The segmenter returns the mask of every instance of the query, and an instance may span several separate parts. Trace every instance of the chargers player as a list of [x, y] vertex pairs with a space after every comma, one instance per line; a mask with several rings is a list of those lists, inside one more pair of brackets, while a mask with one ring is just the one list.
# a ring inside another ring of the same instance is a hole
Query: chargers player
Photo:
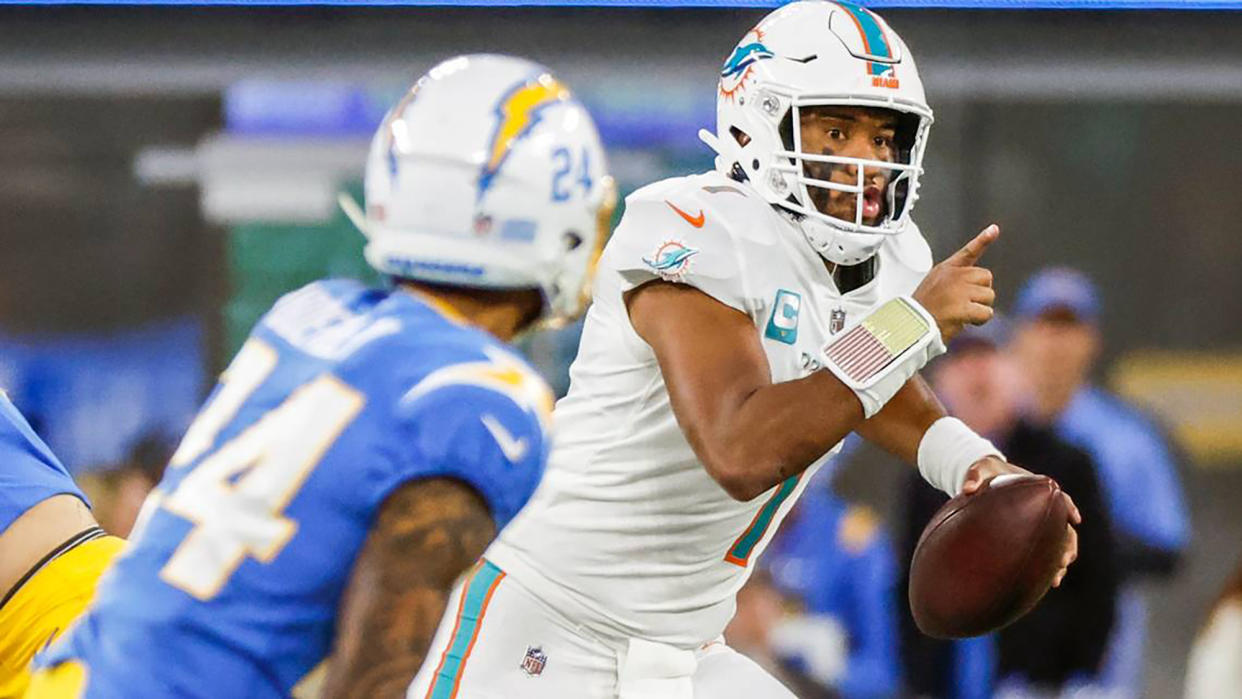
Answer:
[[815, 470], [853, 430], [917, 464], [929, 481], [954, 495], [996, 473], [1017, 472], [992, 445], [946, 414], [915, 374], [963, 324], [986, 322], [992, 315], [991, 273], [975, 264], [999, 231], [992, 226], [934, 269], [922, 237], [911, 221], [931, 115], [909, 50], [881, 18], [855, 5], [803, 0], [780, 7], [747, 33], [724, 65], [719, 84], [715, 172], [659, 182], [635, 192], [605, 252], [567, 396], [557, 405], [557, 440], [541, 490], [484, 555], [491, 575], [470, 578], [410, 691], [411, 699], [709, 698], [793, 696], [774, 680], [718, 640], [756, 558]]
[[123, 540], [105, 534], [92, 515], [87, 500], [58, 459], [32, 429], [7, 396], [0, 392], [0, 698], [21, 696], [29, 681], [28, 666], [32, 657], [71, 623], [89, 603], [100, 575], [124, 546]]
[[[566, 87], [539, 65], [508, 57], [472, 54], [438, 64], [392, 109], [373, 140], [366, 171], [366, 260], [397, 281], [393, 290], [369, 289], [350, 281], [319, 281], [282, 298], [255, 328], [180, 444], [130, 549], [100, 588], [96, 603], [62, 640], [40, 658], [27, 697], [285, 697], [331, 652], [322, 692], [328, 696], [378, 697], [402, 694], [422, 659], [453, 584], [530, 496], [544, 469], [551, 398], [547, 386], [503, 343], [541, 319], [562, 320], [579, 313], [611, 206], [611, 186], [594, 123]], [[482, 563], [472, 573], [475, 580], [496, 575]]]

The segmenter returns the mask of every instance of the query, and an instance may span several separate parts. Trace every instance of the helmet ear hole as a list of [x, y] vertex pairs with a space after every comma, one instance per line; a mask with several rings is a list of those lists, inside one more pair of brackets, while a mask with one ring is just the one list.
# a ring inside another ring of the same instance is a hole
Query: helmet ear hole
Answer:
[[912, 160], [913, 150], [916, 144], [921, 118], [916, 114], [903, 113], [900, 114], [895, 136], [895, 144], [898, 151], [898, 162], [909, 164]]
[[567, 251], [572, 251], [578, 249], [584, 241], [583, 237], [575, 231], [570, 230], [564, 234], [563, 239]]
[[731, 134], [740, 147], [744, 147], [751, 141], [751, 137], [746, 133], [736, 126], [731, 126], [729, 130]]
[[785, 150], [792, 151], [795, 149], [794, 144], [793, 134], [792, 115], [794, 110], [791, 109], [786, 112], [779, 125], [778, 129], [781, 140]]

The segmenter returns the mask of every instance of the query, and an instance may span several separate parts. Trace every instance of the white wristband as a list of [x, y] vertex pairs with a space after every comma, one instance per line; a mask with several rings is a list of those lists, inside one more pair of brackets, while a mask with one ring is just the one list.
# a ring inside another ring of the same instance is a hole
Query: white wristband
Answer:
[[824, 348], [825, 367], [854, 392], [862, 405], [865, 419], [874, 416], [909, 379], [931, 359], [946, 351], [935, 318], [912, 297], [896, 297], [882, 304], [857, 323], [834, 337]]
[[987, 456], [996, 456], [1004, 461], [1004, 455], [988, 440], [980, 436], [955, 417], [943, 417], [932, 424], [921, 439], [917, 453], [917, 461], [919, 472], [927, 482], [951, 496], [960, 493], [968, 468], [977, 461]]

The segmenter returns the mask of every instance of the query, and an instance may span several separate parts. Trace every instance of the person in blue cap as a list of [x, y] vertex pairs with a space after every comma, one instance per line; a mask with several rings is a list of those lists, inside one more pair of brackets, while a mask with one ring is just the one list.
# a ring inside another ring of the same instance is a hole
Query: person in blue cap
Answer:
[[1101, 304], [1096, 286], [1081, 272], [1063, 267], [1042, 270], [1031, 277], [1020, 290], [1013, 313], [1017, 321], [1012, 353], [1030, 386], [1029, 419], [1052, 425], [1062, 438], [1088, 452], [1097, 462], [1101, 484], [1111, 511], [1122, 571], [1126, 578], [1118, 604], [1118, 619], [1100, 683], [1123, 696], [1140, 695], [1146, 628], [1146, 604], [1135, 585], [1140, 577], [1169, 577], [1187, 545], [1190, 529], [1183, 490], [1172, 453], [1161, 430], [1147, 417], [1091, 381], [1091, 373], [1101, 346], [1099, 323]]

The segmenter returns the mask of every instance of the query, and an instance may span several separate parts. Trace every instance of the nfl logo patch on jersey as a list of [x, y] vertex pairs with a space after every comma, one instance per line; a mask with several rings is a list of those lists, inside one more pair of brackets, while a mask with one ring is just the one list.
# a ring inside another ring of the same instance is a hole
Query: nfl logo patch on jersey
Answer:
[[838, 308], [831, 311], [829, 327], [830, 333], [834, 335], [842, 330], [845, 324], [846, 314], [843, 308]]
[[547, 655], [541, 649], [541, 647], [528, 647], [520, 667], [528, 677], [537, 677], [542, 673], [547, 663]]

